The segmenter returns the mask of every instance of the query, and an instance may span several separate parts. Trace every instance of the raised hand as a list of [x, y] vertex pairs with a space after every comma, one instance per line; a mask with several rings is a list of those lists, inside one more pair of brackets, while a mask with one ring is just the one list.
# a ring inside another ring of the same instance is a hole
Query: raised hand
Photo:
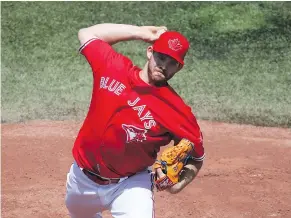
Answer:
[[143, 34], [142, 40], [146, 42], [152, 43], [159, 38], [161, 34], [167, 31], [167, 27], [163, 26], [142, 26], [141, 28], [143, 32], [142, 36]]

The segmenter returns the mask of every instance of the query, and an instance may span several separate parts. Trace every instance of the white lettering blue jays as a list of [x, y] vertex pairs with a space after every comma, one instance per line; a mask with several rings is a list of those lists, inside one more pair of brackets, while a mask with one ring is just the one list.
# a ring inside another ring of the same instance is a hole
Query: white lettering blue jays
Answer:
[[[155, 126], [156, 126], [156, 122], [153, 117], [150, 111], [146, 109], [146, 105], [142, 104], [140, 105], [138, 104], [141, 99], [138, 96], [134, 101], [128, 100], [127, 102], [130, 107], [137, 112], [137, 114], [140, 120], [143, 124], [145, 129], [150, 129]], [[120, 96], [122, 92], [126, 89], [126, 86], [122, 83], [121, 82], [116, 80], [109, 77], [101, 77], [100, 82], [100, 89], [104, 89], [110, 91], [108, 92], [112, 92], [118, 96]]]
[[101, 77], [100, 84], [100, 88], [105, 89], [106, 89], [111, 92], [112, 92], [117, 95], [119, 96], [124, 90], [126, 87], [125, 85], [118, 81], [114, 79], [112, 79], [109, 77]]
[[143, 121], [144, 126], [146, 129], [150, 129], [154, 126], [156, 126], [156, 122], [151, 114], [151, 112], [149, 110], [145, 111], [146, 105], [137, 105], [137, 104], [141, 99], [138, 97], [133, 101], [128, 100], [127, 104], [133, 108], [133, 110], [137, 111], [137, 114], [141, 121]]

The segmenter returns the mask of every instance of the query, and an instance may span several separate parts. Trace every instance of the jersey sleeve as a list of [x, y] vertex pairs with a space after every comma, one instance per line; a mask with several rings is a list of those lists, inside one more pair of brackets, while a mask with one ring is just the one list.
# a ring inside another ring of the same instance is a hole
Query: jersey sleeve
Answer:
[[79, 48], [79, 52], [84, 56], [91, 67], [92, 70], [95, 78], [96, 75], [98, 78], [103, 75], [101, 74], [107, 70], [109, 66], [112, 68], [115, 66], [123, 67], [126, 64], [130, 64], [131, 62], [128, 58], [119, 53], [115, 51], [111, 45], [104, 41], [100, 39], [96, 38], [92, 38], [85, 43]]

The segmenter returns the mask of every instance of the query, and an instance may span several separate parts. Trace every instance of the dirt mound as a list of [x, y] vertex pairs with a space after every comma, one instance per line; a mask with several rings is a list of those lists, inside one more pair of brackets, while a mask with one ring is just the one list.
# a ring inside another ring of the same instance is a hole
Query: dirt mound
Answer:
[[[291, 217], [291, 129], [266, 128], [199, 121], [204, 134], [206, 154], [204, 167], [194, 182], [171, 199], [168, 193], [156, 193], [156, 217], [168, 218], [181, 217], [187, 218], [194, 217], [227, 217], [231, 218], [250, 217]], [[2, 215], [6, 218], [22, 218], [69, 217], [64, 203], [66, 175], [73, 160], [71, 153], [73, 143], [81, 123], [68, 121], [64, 122], [36, 121], [20, 124], [2, 124]], [[111, 217], [106, 211], [103, 217]]]

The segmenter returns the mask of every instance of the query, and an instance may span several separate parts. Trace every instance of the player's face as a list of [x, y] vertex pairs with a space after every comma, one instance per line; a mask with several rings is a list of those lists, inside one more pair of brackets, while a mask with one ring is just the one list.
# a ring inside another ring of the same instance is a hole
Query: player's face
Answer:
[[160, 83], [160, 84], [164, 83], [170, 79], [181, 69], [181, 65], [173, 58], [167, 55], [160, 53], [152, 51], [152, 53], [149, 58], [148, 72], [149, 80], [154, 83]]

